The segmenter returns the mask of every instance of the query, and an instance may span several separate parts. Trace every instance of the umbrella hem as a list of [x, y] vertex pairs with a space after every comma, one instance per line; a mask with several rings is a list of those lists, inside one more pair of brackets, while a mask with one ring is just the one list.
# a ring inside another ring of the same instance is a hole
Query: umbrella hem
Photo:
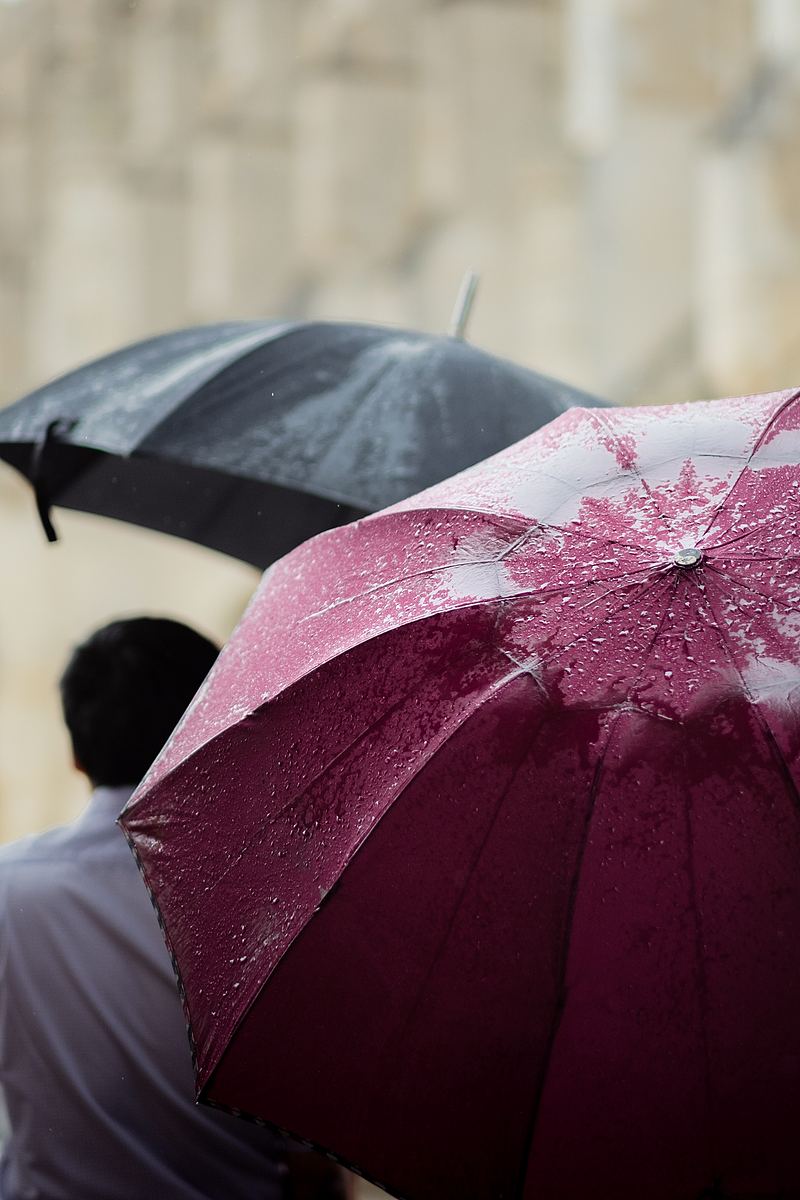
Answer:
[[187, 994], [169, 932], [161, 909], [155, 894], [150, 885], [143, 862], [133, 839], [122, 820], [130, 802], [128, 801], [116, 821], [128, 844], [154, 911], [171, 964], [184, 1018], [186, 1032], [193, 1068], [196, 1070], [198, 1060], [189, 1011]]
[[[212, 465], [198, 462], [191, 465], [223, 476], [241, 478], [257, 484], [268, 484], [298, 491], [351, 508], [365, 515], [378, 511], [386, 505], [374, 510], [365, 509], [362, 502], [330, 488], [311, 486], [310, 481], [295, 479], [281, 473], [271, 474], [268, 480], [246, 473], [235, 466]], [[159, 451], [158, 456], [141, 451], [141, 447], [135, 447], [128, 455], [117, 455], [112, 453], [111, 457], [147, 459], [155, 457], [164, 462], [172, 462], [179, 466], [186, 466], [181, 460], [168, 452]], [[89, 447], [93, 449], [101, 449], [96, 447]], [[109, 452], [101, 450], [102, 454]]]
[[399, 1200], [413, 1200], [409, 1194], [394, 1190], [386, 1184], [366, 1172], [352, 1161], [328, 1149], [321, 1144], [303, 1136], [281, 1125], [238, 1108], [210, 1098], [207, 1093], [211, 1080], [196, 1095], [196, 1103], [201, 1106], [222, 1112], [262, 1128], [266, 1128], [291, 1139], [336, 1163], [365, 1181]]

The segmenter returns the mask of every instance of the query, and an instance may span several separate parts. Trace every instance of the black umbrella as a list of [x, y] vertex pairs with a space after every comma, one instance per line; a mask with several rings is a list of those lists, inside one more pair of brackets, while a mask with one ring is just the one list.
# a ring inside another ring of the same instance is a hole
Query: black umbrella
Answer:
[[77, 369], [0, 411], [0, 456], [31, 480], [48, 537], [56, 537], [49, 516], [50, 504], [106, 515], [192, 540], [262, 567], [310, 536], [403, 499], [524, 437], [569, 407], [604, 403], [564, 384], [485, 353], [458, 339], [365, 324], [233, 322], [178, 331], [140, 342]]

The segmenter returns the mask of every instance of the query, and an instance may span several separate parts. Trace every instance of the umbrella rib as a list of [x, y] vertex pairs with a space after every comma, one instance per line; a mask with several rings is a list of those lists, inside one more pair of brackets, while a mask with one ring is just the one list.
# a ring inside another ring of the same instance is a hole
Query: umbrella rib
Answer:
[[[487, 559], [470, 559], [455, 563], [444, 563], [422, 570], [399, 576], [375, 585], [355, 595], [338, 598], [325, 607], [306, 614], [299, 619], [299, 624], [318, 618], [343, 605], [354, 603], [366, 597], [375, 595], [394, 585], [444, 572], [451, 572], [458, 569], [485, 565], [498, 567], [513, 551], [517, 550], [524, 539], [520, 538], [500, 555]], [[498, 599], [512, 599], [516, 597], [532, 597], [552, 595], [568, 590], [572, 591], [590, 586], [594, 583], [606, 583], [651, 571], [653, 567], [649, 565], [644, 567], [624, 571], [617, 574], [600, 576], [577, 585], [566, 582], [555, 587], [530, 589], [501, 594]], [[614, 594], [612, 589], [603, 595]], [[498, 588], [501, 582], [498, 576]]]
[[[635, 462], [631, 459], [629, 470], [639, 481], [642, 488], [662, 522], [672, 531], [673, 523], [662, 510], [650, 486], [636, 466]], [[621, 451], [623, 450], [617, 433], [611, 424], [592, 410], [587, 410], [590, 421], [598, 423], [614, 441]]]
[[602, 777], [604, 764], [613, 735], [622, 716], [621, 712], [615, 715], [608, 724], [608, 733], [594, 771], [588, 797], [583, 829], [569, 894], [558, 969], [558, 980], [555, 1006], [538, 1081], [534, 1091], [534, 1099], [528, 1123], [514, 1192], [514, 1196], [522, 1196], [529, 1167], [535, 1134], [555, 1043], [567, 1002], [566, 975], [581, 873]]
[[[415, 694], [416, 688], [412, 688], [390, 707], [382, 712], [369, 726], [359, 732], [347, 745], [343, 747], [303, 786], [303, 790], [291, 797], [276, 811], [266, 816], [258, 838], [255, 842], [248, 842], [234, 859], [228, 863], [225, 870], [209, 885], [209, 892], [213, 892], [226, 877], [256, 845], [260, 845], [267, 834], [268, 829], [287, 812], [304, 799], [310, 789], [322, 779], [348, 754]], [[263, 712], [270, 702], [261, 707], [255, 712]], [[416, 777], [412, 775], [403, 788]], [[501, 605], [503, 599], [498, 599], [494, 603]], [[475, 710], [471, 710], [465, 720]], [[508, 682], [513, 677], [507, 677]]]
[[642, 552], [643, 547], [634, 543], [624, 542], [617, 539], [596, 536], [578, 528], [575, 523], [565, 524], [550, 522], [527, 515], [504, 512], [500, 513], [481, 508], [477, 508], [473, 505], [441, 504], [433, 508], [424, 509], [392, 507], [383, 512], [376, 513], [369, 516], [370, 525], [386, 517], [401, 512], [417, 513], [422, 512], [442, 512], [447, 513], [460, 512], [492, 518], [495, 522], [499, 519], [509, 521], [524, 521], [529, 523], [528, 533], [533, 533], [536, 529], [549, 530], [593, 541], [605, 546], [614, 546], [624, 549]]
[[[131, 453], [132, 454], [160, 432], [200, 391], [214, 384], [229, 370], [235, 369], [238, 365], [260, 351], [264, 345], [284, 337], [288, 333], [301, 327], [296, 324], [286, 323], [271, 331], [268, 326], [248, 335], [241, 334], [237, 340], [244, 338], [250, 343], [248, 349], [233, 359], [228, 358], [188, 395], [183, 396], [178, 403], [167, 412], [160, 413], [153, 423], [141, 432]], [[231, 344], [227, 343], [217, 351], [222, 358], [231, 353]], [[97, 447], [105, 453], [115, 454], [116, 452]], [[159, 386], [163, 388], [163, 380], [159, 377]], [[253, 345], [254, 337], [258, 339]], [[178, 375], [183, 373], [178, 369]]]
[[[713, 1095], [711, 1087], [711, 1056], [708, 1026], [709, 993], [707, 972], [703, 951], [704, 937], [698, 890], [694, 832], [692, 822], [692, 811], [689, 787], [684, 792], [684, 814], [687, 848], [687, 870], [689, 886], [689, 895], [695, 935], [694, 942], [701, 1022], [701, 1034], [704, 1068], [704, 1088], [709, 1128], [711, 1124], [710, 1118], [713, 1107]], [[684, 778], [688, 778], [688, 763], [686, 741], [682, 738], [681, 749], [684, 766]], [[708, 1149], [708, 1160], [712, 1162], [712, 1154]]]
[[413, 695], [415, 689], [411, 689], [394, 704], [382, 712], [379, 716], [342, 748], [303, 786], [303, 790], [297, 792], [274, 812], [266, 815], [257, 838], [246, 843], [236, 856], [227, 865], [224, 871], [213, 880], [208, 889], [211, 894], [228, 875], [256, 846], [260, 846], [268, 834], [269, 829], [282, 817], [305, 798], [311, 788], [325, 777], [336, 765], [342, 759], [375, 730]]
[[767, 520], [760, 522], [741, 533], [723, 542], [715, 543], [705, 546], [704, 549], [708, 551], [713, 550], [724, 549], [764, 530], [785, 519], [784, 513], [772, 517]]
[[199, 388], [181, 399], [178, 404], [167, 412], [160, 415], [153, 425], [143, 432], [136, 445], [136, 451], [155, 436], [188, 404], [190, 404], [199, 392], [217, 383], [229, 371], [238, 370], [241, 364], [260, 352], [264, 346], [283, 339], [289, 334], [303, 331], [305, 327], [299, 323], [287, 322], [278, 324], [277, 328], [264, 327], [257, 332], [258, 340], [245, 351], [233, 359], [226, 361], [203, 381]]
[[[400, 1042], [413, 1022], [428, 984], [453, 931], [469, 886], [510, 791], [529, 755], [532, 743], [547, 719], [545, 714], [538, 723], [536, 731], [526, 743], [520, 758], [503, 789], [488, 825], [463, 880], [445, 928], [399, 1031], [385, 1040], [376, 1059], [381, 1061], [390, 1045]], [[539, 683], [522, 664], [515, 664], [521, 669], [504, 678], [500, 686], [491, 693], [491, 699], [496, 699], [507, 686], [526, 676], [536, 685], [540, 695]], [[459, 728], [478, 713], [488, 697], [475, 707]]]
[[[403, 363], [396, 361], [378, 362], [374, 365], [363, 362], [363, 357], [376, 349], [374, 344], [361, 351], [362, 369], [366, 367], [359, 391], [354, 396], [344, 417], [340, 419], [328, 440], [327, 444], [317, 459], [316, 467], [321, 468], [336, 446], [345, 436], [349, 436], [349, 430], [355, 420], [362, 414], [364, 407], [380, 382], [393, 373], [402, 369]], [[329, 395], [341, 389], [342, 380], [333, 388], [328, 390]], [[351, 499], [348, 503], [356, 507], [362, 507], [361, 503], [356, 504]], [[353, 377], [352, 367], [347, 378]], [[378, 350], [385, 347], [378, 345]]]
[[691, 577], [692, 581], [704, 597], [707, 606], [712, 616], [712, 625], [729, 660], [741, 683], [742, 689], [750, 702], [751, 710], [762, 731], [766, 743], [788, 795], [796, 810], [800, 815], [800, 792], [778, 743], [777, 739], [758, 702], [736, 660], [732, 646], [718, 617], [711, 598], [703, 592], [695, 578]]
[[[571, 484], [569, 480], [550, 472], [545, 471], [537, 466], [536, 473], [539, 477], [557, 482], [569, 488], [573, 495], [585, 499], [589, 498], [590, 493], [606, 486], [608, 480], [598, 480], [593, 483], [589, 483], [581, 487]], [[646, 493], [654, 500], [648, 486], [641, 475], [635, 468], [631, 468], [627, 473], [641, 483]], [[565, 525], [543, 519], [538, 519], [540, 525], [546, 528], [565, 529]], [[526, 482], [530, 482], [531, 476], [530, 472], [517, 471], [518, 476]], [[671, 531], [671, 525], [656, 506], [658, 514]], [[552, 511], [556, 512], [564, 506], [565, 500], [553, 507]], [[626, 545], [625, 543], [611, 543], [613, 544]]]
[[[515, 1194], [522, 1195], [542, 1100], [552, 1057], [552, 1053], [567, 1001], [566, 974], [582, 866], [601, 780], [603, 768], [611, 741], [619, 723], [627, 709], [622, 708], [617, 710], [610, 723], [606, 740], [596, 765], [589, 796], [581, 846], [577, 860], [571, 890], [559, 970], [559, 990], [544, 1061], [536, 1093], [528, 1130], [525, 1152], [521, 1161], [520, 1170]], [[661, 634], [668, 616], [668, 606], [650, 642], [646, 653], [650, 652]], [[630, 690], [634, 689], [646, 669], [645, 665]], [[672, 589], [673, 595], [677, 587], [679, 576], [673, 578]]]
[[574, 524], [562, 525], [550, 525], [544, 524], [544, 528], [549, 528], [587, 540], [595, 541], [602, 545], [635, 550], [641, 552], [643, 551], [643, 546], [632, 543], [623, 542], [618, 540], [604, 537], [598, 537], [587, 532]]
[[[348, 433], [348, 427], [360, 413], [363, 405], [368, 400], [377, 385], [399, 372], [402, 376], [406, 359], [390, 359], [374, 364], [362, 364], [372, 369], [365, 372], [366, 377], [362, 383], [360, 394], [356, 396], [347, 418], [338, 425], [325, 449], [324, 456], [329, 455], [334, 446]], [[376, 346], [370, 346], [361, 352], [362, 357], [377, 349], [383, 352], [386, 348], [385, 344]]]
[[[532, 588], [506, 594], [504, 598], [509, 600], [519, 598], [536, 598], [540, 596], [550, 596], [560, 593], [580, 591], [590, 587], [595, 584], [604, 584], [652, 572], [655, 569], [649, 564], [648, 566], [621, 572], [611, 575], [603, 575], [575, 583], [565, 581], [557, 586], [552, 587]], [[583, 611], [607, 596], [615, 594], [619, 589], [610, 589], [600, 597], [596, 597], [585, 605], [579, 607], [577, 611]], [[659, 571], [663, 574], [665, 569], [654, 568]], [[632, 586], [636, 581], [632, 581], [631, 585], [623, 586]]]
[[756, 453], [764, 443], [769, 432], [785, 411], [800, 395], [800, 390], [795, 390], [777, 409], [768, 420], [753, 446], [751, 451], [725, 496], [720, 501], [710, 516], [701, 536], [705, 536], [711, 528], [720, 512], [726, 507], [749, 467]]
[[[480, 600], [470, 599], [463, 603], [453, 604], [450, 608], [438, 610], [416, 617], [390, 629], [381, 630], [366, 641], [372, 641], [402, 627], [414, 625], [445, 613], [462, 612], [470, 609], [485, 610], [494, 605], [502, 605], [515, 597], [497, 596]], [[294, 679], [276, 695], [271, 696], [256, 705], [249, 715], [254, 716], [261, 713], [289, 690], [296, 687], [339, 657], [367, 643], [362, 641], [343, 646], [304, 671], [298, 678]], [[188, 750], [158, 777], [157, 786], [162, 787], [167, 780], [172, 778], [201, 752], [230, 734], [232, 728], [236, 727], [236, 721], [215, 731], [208, 740]], [[190, 706], [173, 734], [177, 733], [182, 727], [191, 710]], [[124, 811], [133, 812], [138, 805], [129, 801]]]
[[[544, 665], [560, 654], [570, 649], [593, 631], [615, 616], [636, 599], [638, 601], [649, 592], [665, 581], [663, 574], [643, 588], [635, 597], [630, 597], [616, 608], [606, 614], [599, 620], [585, 629], [569, 642], [556, 646], [550, 654], [539, 660], [540, 665]], [[580, 608], [578, 611], [583, 611], [602, 600], [607, 596], [616, 594], [614, 588], [609, 590]]]
[[371, 392], [379, 381], [383, 373], [379, 366], [370, 377], [363, 381], [361, 389], [352, 400], [349, 410], [337, 424], [330, 437], [325, 448], [319, 456], [317, 465], [321, 465], [346, 434], [349, 436], [349, 428], [360, 414], [362, 407], [368, 400]]
[[306, 614], [300, 619], [299, 624], [321, 617], [341, 606], [359, 601], [367, 597], [375, 595], [395, 585], [437, 574], [441, 572], [486, 565], [496, 565], [506, 555], [505, 554], [487, 559], [470, 559], [455, 563], [446, 563], [437, 565], [404, 575], [398, 576], [374, 585], [354, 595], [337, 598], [325, 607]]
[[[654, 580], [642, 587], [635, 597], [628, 596], [618, 607], [607, 613], [599, 620], [586, 628], [571, 641], [555, 647], [552, 652], [545, 657], [536, 660], [540, 667], [552, 661], [553, 658], [567, 650], [582, 640], [590, 633], [608, 621], [636, 600], [637, 602], [650, 591], [665, 581], [665, 573], [662, 569]], [[539, 591], [522, 592], [499, 597], [498, 622], [505, 604], [517, 599], [531, 597], [535, 598], [539, 595], [556, 593], [564, 589], [560, 587], [552, 589], [543, 589]], [[617, 589], [612, 588], [577, 608], [576, 612], [583, 612], [609, 596], [617, 594]], [[623, 578], [627, 574], [639, 574], [651, 568], [644, 568], [633, 572], [627, 572], [620, 576], [604, 577], [597, 581], [603, 583], [615, 578]], [[658, 636], [663, 625], [663, 620], [654, 638]], [[627, 586], [637, 586], [635, 581], [634, 583]], [[509, 654], [510, 661], [515, 661]], [[507, 653], [501, 649], [501, 653]]]
[[[269, 329], [265, 330], [263, 339], [232, 361], [227, 362], [202, 383], [202, 390], [218, 383], [228, 371], [238, 371], [243, 363], [261, 351], [264, 346], [291, 336], [306, 335], [311, 326], [326, 325], [325, 321], [306, 324], [287, 322], [269, 336]], [[335, 502], [363, 511], [362, 501], [333, 490], [310, 485], [306, 478], [299, 479], [279, 472], [270, 475], [270, 482], [289, 488], [295, 488], [308, 494], [322, 496]], [[139, 440], [134, 452], [138, 451], [162, 430], [186, 405], [191, 403], [195, 395], [185, 397], [170, 412], [163, 414]], [[340, 425], [334, 433], [324, 453], [328, 454], [331, 448], [340, 436], [344, 425]], [[262, 482], [258, 476], [236, 472], [238, 477]], [[137, 457], [146, 457], [150, 450], [145, 450], [144, 454], [140, 453]], [[346, 419], [350, 420], [353, 414], [349, 413]]]
[[747, 583], [738, 577], [726, 571], [722, 571], [708, 563], [708, 569], [721, 578], [726, 580], [735, 585], [740, 587], [773, 603], [781, 606], [787, 609], [791, 612], [797, 612], [800, 607], [796, 604], [792, 604], [775, 595], [769, 594], [758, 589]]
[[[346, 870], [383, 818], [414, 782], [418, 776], [429, 764], [448, 739], [473, 717], [485, 703], [515, 679], [528, 672], [518, 668], [489, 685], [475, 703], [454, 725], [448, 727], [447, 733], [428, 755], [403, 782], [382, 814], [374, 822], [352, 849], [342, 869]], [[228, 1037], [230, 1042], [268, 982], [268, 978], [262, 981], [244, 1003]], [[292, 937], [281, 956], [285, 955], [305, 930], [316, 913], [327, 903], [337, 890], [335, 883], [322, 898], [314, 913], [308, 915]], [[206, 1048], [206, 1058], [218, 1054], [217, 1061], [208, 1073], [208, 1079], [222, 1059], [212, 1041]], [[248, 851], [249, 846], [242, 851], [237, 861]]]
[[[755, 554], [748, 555], [732, 554], [727, 556], [722, 556], [714, 560], [727, 563], [748, 562], [779, 562], [796, 561], [800, 559], [800, 555], [795, 554], [777, 555]], [[708, 549], [715, 549], [718, 547], [711, 547]]]
[[598, 480], [593, 483], [588, 483], [582, 487], [569, 479], [550, 471], [544, 470], [541, 465], [537, 465], [534, 471], [512, 464], [509, 468], [509, 474], [514, 474], [517, 479], [521, 479], [526, 482], [537, 476], [561, 484], [566, 487], [575, 495], [584, 496], [587, 490], [592, 490], [605, 484], [606, 480]]
[[[531, 675], [544, 691], [544, 687], [532, 673], [532, 666], [544, 667], [558, 655], [568, 650], [583, 639], [590, 633], [612, 618], [633, 602], [633, 598], [629, 598], [598, 621], [589, 626], [570, 642], [555, 647], [551, 653], [544, 657], [529, 661], [527, 665], [522, 664], [507, 651], [498, 645], [497, 649], [512, 662], [524, 667], [525, 671]], [[521, 597], [536, 596], [543, 593], [529, 592], [531, 593], [516, 593], [506, 597], [500, 597], [495, 628], [495, 634], [499, 626], [505, 604]], [[637, 601], [664, 581], [664, 574], [662, 571], [657, 579], [640, 590], [635, 598]], [[577, 611], [582, 612], [599, 602], [607, 596], [615, 594], [615, 589], [609, 589], [600, 596], [579, 607]], [[648, 653], [663, 628], [664, 620], [662, 620], [648, 650]], [[673, 584], [673, 595], [677, 584], [677, 577]], [[562, 590], [548, 588], [548, 592]]]

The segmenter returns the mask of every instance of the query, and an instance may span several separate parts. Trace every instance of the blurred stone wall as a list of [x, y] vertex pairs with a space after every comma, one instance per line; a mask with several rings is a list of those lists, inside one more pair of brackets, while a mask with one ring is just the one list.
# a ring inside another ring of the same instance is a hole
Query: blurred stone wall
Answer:
[[[482, 346], [621, 401], [661, 402], [785, 387], [800, 380], [800, 344], [795, 316], [800, 300], [800, 4], [795, 0], [376, 0], [0, 0], [0, 394], [4, 401], [81, 361], [157, 330], [231, 317], [303, 315], [388, 321], [444, 331], [463, 271], [474, 266], [483, 277], [469, 334]], [[43, 546], [28, 492], [6, 470], [0, 472], [0, 838], [37, 827], [78, 805], [81, 787], [69, 777], [52, 686], [67, 646], [99, 620], [142, 609], [173, 613], [224, 637], [254, 584], [254, 573], [210, 553], [88, 517], [61, 516], [62, 545]]]

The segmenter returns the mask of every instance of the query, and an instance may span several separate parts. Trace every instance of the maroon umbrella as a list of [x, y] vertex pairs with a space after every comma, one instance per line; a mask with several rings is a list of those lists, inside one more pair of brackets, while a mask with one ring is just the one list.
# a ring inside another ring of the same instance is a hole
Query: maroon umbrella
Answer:
[[800, 1195], [800, 761], [800, 391], [677, 408], [572, 412], [493, 459], [403, 504], [306, 544], [272, 568], [200, 696], [122, 819], [163, 917], [184, 990], [202, 1099], [271, 1121], [336, 1154], [398, 1195], [430, 1200], [503, 1197], [636, 1200]]

